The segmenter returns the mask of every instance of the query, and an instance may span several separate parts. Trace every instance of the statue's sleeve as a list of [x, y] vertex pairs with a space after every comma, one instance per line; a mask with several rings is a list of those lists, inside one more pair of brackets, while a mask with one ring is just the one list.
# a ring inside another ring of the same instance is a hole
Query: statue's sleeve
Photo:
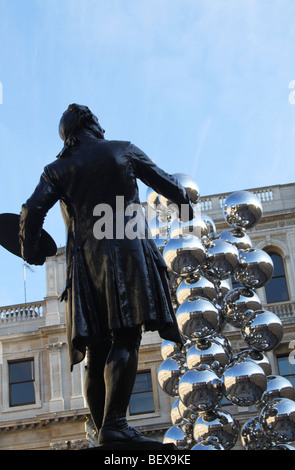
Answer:
[[181, 205], [187, 205], [189, 211], [188, 213], [191, 220], [194, 216], [194, 212], [193, 205], [186, 190], [177, 180], [177, 179], [160, 168], [141, 150], [131, 143], [130, 154], [132, 163], [136, 177], [140, 179], [143, 183], [152, 188], [156, 192], [174, 203], [178, 208], [179, 214], [184, 213], [181, 209]]
[[46, 258], [39, 248], [39, 243], [44, 220], [48, 211], [60, 198], [57, 189], [51, 179], [47, 167], [45, 167], [44, 171], [36, 188], [31, 196], [22, 207], [20, 218], [20, 225], [19, 238], [21, 247], [22, 258], [30, 264], [40, 265], [44, 264]]

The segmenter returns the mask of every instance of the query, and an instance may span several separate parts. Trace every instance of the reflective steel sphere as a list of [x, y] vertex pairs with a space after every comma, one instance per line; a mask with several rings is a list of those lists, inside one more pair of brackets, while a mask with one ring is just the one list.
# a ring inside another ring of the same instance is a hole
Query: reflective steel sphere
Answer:
[[243, 447], [247, 450], [263, 450], [271, 446], [271, 442], [262, 430], [260, 426], [260, 417], [258, 416], [253, 418], [252, 418], [246, 422], [242, 428], [240, 436], [241, 436], [241, 440]]
[[231, 449], [237, 441], [239, 430], [238, 424], [231, 414], [219, 408], [215, 408], [214, 410], [200, 413], [197, 418], [193, 430], [193, 437], [197, 444], [202, 441], [212, 437], [217, 438], [220, 444], [227, 450]]
[[212, 409], [218, 405], [222, 398], [222, 380], [208, 367], [203, 366], [196, 370], [187, 370], [179, 382], [179, 397], [183, 404], [188, 407], [192, 407], [199, 411], [206, 411]]
[[183, 421], [183, 417], [181, 415], [179, 410], [178, 405], [180, 401], [178, 397], [173, 403], [171, 409], [170, 418], [171, 416], [171, 421], [173, 425], [177, 425], [181, 423]]
[[244, 350], [240, 352], [234, 357], [233, 356], [232, 362], [236, 362], [242, 359], [243, 360], [252, 360], [262, 368], [266, 376], [270, 376], [272, 371], [270, 363], [266, 355], [261, 351], [250, 349], [247, 350]]
[[202, 226], [201, 233], [201, 237], [207, 237], [210, 241], [210, 239], [214, 239], [216, 237], [217, 233], [215, 224], [211, 217], [206, 214], [202, 212], [201, 214]]
[[191, 220], [184, 222], [178, 218], [174, 218], [171, 223], [170, 232], [170, 238], [176, 238], [182, 236], [187, 236], [192, 235], [200, 239], [201, 239], [204, 228], [203, 226], [204, 224], [201, 218], [201, 214], [195, 211], [195, 217]]
[[192, 424], [195, 422], [196, 418], [198, 413], [194, 406], [188, 406], [190, 407], [185, 406], [183, 402], [179, 399], [178, 404], [178, 408], [180, 415], [182, 418], [182, 419], [187, 421]]
[[207, 439], [199, 442], [199, 443], [194, 445], [190, 450], [205, 450], [210, 451], [221, 450], [225, 450], [223, 446], [219, 443], [218, 439], [213, 437], [211, 437]]
[[152, 238], [158, 237], [156, 238], [161, 239], [168, 241], [167, 240], [170, 234], [170, 230], [172, 223], [172, 221], [167, 219], [167, 215], [163, 216], [162, 214], [157, 214], [155, 217], [150, 220], [148, 225]]
[[185, 275], [194, 271], [202, 265], [206, 257], [205, 250], [202, 244], [198, 238], [192, 235], [176, 238], [170, 238], [166, 244], [163, 251], [163, 256], [167, 266], [170, 270], [179, 275]]
[[248, 229], [253, 227], [258, 224], [261, 219], [263, 211], [262, 209], [262, 205], [257, 196], [252, 193], [248, 191], [237, 191], [228, 196], [224, 203], [223, 210], [224, 217], [226, 221], [231, 227], [236, 228], [241, 228]]
[[179, 449], [189, 449], [193, 443], [192, 436], [186, 426], [179, 425], [175, 425], [168, 429], [168, 430], [164, 436], [163, 443], [164, 444], [172, 443], [173, 444]]
[[241, 330], [243, 337], [249, 346], [262, 351], [269, 351], [273, 349], [281, 342], [283, 335], [283, 326], [281, 321], [278, 316], [271, 312], [266, 310], [256, 310], [245, 322]]
[[[199, 188], [196, 182], [188, 175], [181, 173], [176, 173], [172, 175], [186, 190], [189, 196], [192, 203], [195, 204], [198, 202], [200, 194]], [[160, 201], [163, 206], [167, 209], [169, 206], [173, 205], [173, 202], [161, 195], [160, 196]]]
[[184, 337], [190, 339], [194, 339], [208, 336], [216, 331], [219, 326], [219, 313], [217, 309], [213, 304], [213, 303], [206, 299], [201, 297], [199, 297], [192, 299], [188, 299], [179, 306], [176, 313], [176, 318], [179, 330]]
[[185, 301], [191, 298], [198, 297], [203, 297], [211, 301], [212, 301], [217, 297], [217, 293], [214, 284], [203, 276], [197, 274], [191, 277], [189, 276], [184, 279], [179, 286], [176, 292], [176, 295], [178, 303], [181, 304]]
[[160, 386], [164, 392], [171, 396], [178, 397], [178, 386], [180, 377], [184, 372], [185, 366], [173, 358], [168, 358], [160, 365], [158, 373], [158, 382]]
[[285, 398], [277, 398], [268, 403], [262, 410], [260, 416], [260, 425], [262, 429], [270, 439], [272, 439], [278, 443], [283, 442], [291, 442], [295, 440], [295, 401]]
[[259, 296], [254, 292], [256, 291], [246, 288], [240, 287], [232, 290], [224, 297], [222, 310], [225, 320], [234, 327], [241, 328], [245, 319], [247, 318], [247, 311], [250, 310], [255, 311], [261, 309], [262, 305]]
[[253, 361], [241, 359], [228, 365], [225, 369], [223, 377], [224, 393], [227, 399], [238, 406], [249, 406], [255, 404], [261, 397], [267, 387], [267, 381], [266, 376], [262, 368]]
[[161, 344], [161, 355], [163, 360], [165, 360], [170, 357], [181, 354], [181, 346], [178, 344], [172, 341], [168, 340], [163, 340]]
[[228, 278], [233, 275], [236, 269], [239, 265], [239, 250], [235, 246], [228, 242], [220, 239], [215, 239], [211, 244], [207, 252], [206, 262], [206, 266], [215, 277], [220, 280]]
[[252, 247], [252, 243], [250, 238], [243, 229], [229, 229], [224, 231], [219, 234], [218, 238], [229, 242], [236, 246], [238, 250], [242, 250], [247, 249]]
[[267, 377], [267, 389], [263, 394], [260, 400], [256, 405], [258, 409], [263, 410], [261, 409], [274, 399], [279, 398], [287, 398], [291, 400], [295, 401], [295, 392], [294, 388], [291, 383], [287, 378], [277, 375], [271, 375]]
[[242, 284], [247, 287], [252, 288], [259, 288], [265, 286], [269, 282], [273, 275], [274, 269], [273, 263], [271, 258], [265, 251], [258, 249], [251, 248], [246, 250], [240, 250], [239, 255], [240, 256], [239, 263], [234, 273], [235, 279]]
[[146, 193], [146, 197], [147, 203], [151, 209], [152, 208], [155, 211], [163, 210], [163, 206], [161, 209], [159, 194], [154, 191], [151, 187], [148, 187]]
[[186, 359], [188, 369], [196, 369], [203, 364], [206, 364], [220, 377], [223, 373], [225, 366], [229, 363], [230, 359], [227, 349], [219, 342], [212, 337], [196, 340], [187, 352]]

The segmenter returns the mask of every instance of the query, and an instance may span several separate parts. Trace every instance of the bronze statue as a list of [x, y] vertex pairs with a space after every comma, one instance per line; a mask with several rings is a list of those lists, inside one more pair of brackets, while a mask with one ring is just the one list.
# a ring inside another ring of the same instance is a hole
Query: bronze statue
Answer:
[[[148, 228], [145, 222], [145, 237], [129, 237], [117, 226], [116, 201], [117, 196], [124, 196], [124, 208], [140, 205], [137, 182], [137, 178], [170, 200], [180, 208], [183, 203], [189, 206], [189, 218], [193, 218], [193, 207], [185, 189], [171, 176], [156, 166], [139, 148], [127, 141], [109, 141], [104, 138], [104, 131], [88, 107], [72, 103], [61, 117], [59, 130], [64, 146], [56, 160], [45, 167], [35, 191], [23, 206], [20, 219], [20, 240], [23, 259], [32, 264], [43, 264], [46, 258], [39, 248], [40, 235], [46, 213], [59, 199], [67, 233], [66, 257], [67, 261], [66, 284], [62, 297], [66, 304], [66, 324], [71, 368], [84, 359], [87, 351], [87, 368], [85, 382], [85, 392], [91, 415], [99, 433], [99, 443], [103, 445], [110, 443], [133, 443], [140, 445], [152, 442], [126, 423], [126, 413], [135, 380], [142, 327], [147, 331], [158, 330], [161, 337], [181, 344], [182, 340], [178, 330], [170, 297], [166, 266], [154, 242], [148, 235]], [[114, 237], [96, 237], [93, 228], [97, 219], [93, 214], [98, 203], [113, 210]], [[126, 226], [133, 216], [126, 210], [121, 219]], [[115, 237], [119, 228], [120, 236]]]

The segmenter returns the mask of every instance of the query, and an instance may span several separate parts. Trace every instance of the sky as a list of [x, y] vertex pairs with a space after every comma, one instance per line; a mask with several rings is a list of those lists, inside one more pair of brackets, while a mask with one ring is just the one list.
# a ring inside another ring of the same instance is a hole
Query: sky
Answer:
[[[200, 196], [294, 182], [295, 104], [295, 0], [0, 0], [0, 146], [1, 162], [0, 213], [10, 212], [19, 213], [21, 206], [33, 192], [45, 165], [53, 161], [63, 146], [57, 131], [60, 117], [70, 103], [86, 104], [98, 117], [108, 139], [129, 140], [141, 148], [161, 167], [169, 173], [185, 173], [194, 178], [200, 189]], [[23, 261], [0, 247], [0, 306], [24, 302]], [[28, 301], [41, 300], [46, 296], [45, 268], [32, 266], [34, 272], [26, 271], [26, 297]], [[66, 235], [58, 204], [48, 214], [44, 226], [60, 247], [65, 245]], [[140, 196], [145, 199], [146, 187], [140, 183]]]

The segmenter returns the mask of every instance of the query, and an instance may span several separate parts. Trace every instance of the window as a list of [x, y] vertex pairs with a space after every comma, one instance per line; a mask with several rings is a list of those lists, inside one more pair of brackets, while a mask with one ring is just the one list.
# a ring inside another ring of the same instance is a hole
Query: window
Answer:
[[131, 397], [129, 405], [129, 411], [130, 415], [133, 415], [143, 413], [150, 413], [155, 411], [153, 394], [151, 374], [150, 370], [145, 372], [138, 372], [136, 378]]
[[295, 364], [291, 364], [290, 359], [289, 361], [289, 356], [282, 356], [277, 358], [278, 362], [279, 371], [279, 375], [280, 375], [286, 378], [290, 381], [294, 388], [295, 388]]
[[14, 361], [8, 363], [9, 371], [9, 407], [31, 404], [35, 404], [34, 373], [34, 359], [29, 359], [27, 360]]
[[278, 253], [272, 252], [267, 252], [272, 259], [274, 266], [274, 273], [272, 279], [266, 284], [265, 288], [267, 301], [268, 303], [284, 301], [289, 300], [289, 296], [288, 293], [284, 267], [282, 258]]

